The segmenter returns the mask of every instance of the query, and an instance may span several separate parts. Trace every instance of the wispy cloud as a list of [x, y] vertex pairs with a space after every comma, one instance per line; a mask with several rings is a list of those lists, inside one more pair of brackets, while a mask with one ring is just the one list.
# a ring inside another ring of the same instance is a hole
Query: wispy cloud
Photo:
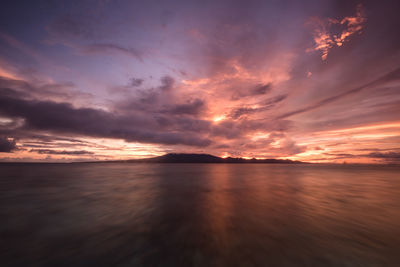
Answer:
[[115, 53], [121, 53], [121, 54], [133, 57], [142, 62], [143, 62], [143, 52], [140, 51], [134, 48], [127, 48], [116, 44], [108, 43], [94, 43], [96, 44], [91, 44], [80, 48], [80, 51], [85, 54], [94, 54]]
[[84, 150], [59, 150], [41, 149], [32, 149], [28, 152], [32, 152], [41, 154], [56, 155], [91, 155], [95, 153], [93, 152], [92, 152]]
[[363, 85], [350, 90], [344, 92], [337, 95], [326, 98], [308, 106], [283, 114], [277, 117], [280, 119], [286, 118], [294, 115], [310, 111], [331, 103], [349, 95], [357, 93], [363, 90], [372, 86], [376, 86], [391, 81], [395, 81], [400, 79], [400, 68], [395, 70], [388, 73], [373, 81]]

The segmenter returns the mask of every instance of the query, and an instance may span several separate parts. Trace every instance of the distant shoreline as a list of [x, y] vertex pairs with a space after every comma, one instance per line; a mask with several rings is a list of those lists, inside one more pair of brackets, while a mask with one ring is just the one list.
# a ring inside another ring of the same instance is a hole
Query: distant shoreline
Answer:
[[223, 158], [219, 157], [208, 154], [198, 154], [174, 153], [170, 153], [162, 156], [150, 158], [140, 159], [123, 160], [107, 161], [99, 161], [85, 162], [88, 163], [209, 163], [222, 164], [226, 163], [233, 164], [247, 164], [251, 163], [264, 164], [305, 164], [305, 162], [288, 160], [276, 159], [257, 159], [231, 158], [233, 157]]

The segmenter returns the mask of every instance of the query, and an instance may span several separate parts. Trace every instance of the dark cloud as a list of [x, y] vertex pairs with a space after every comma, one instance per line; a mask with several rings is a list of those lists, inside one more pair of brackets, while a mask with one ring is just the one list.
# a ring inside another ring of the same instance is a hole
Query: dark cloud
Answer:
[[69, 151], [65, 150], [59, 151], [60, 150], [42, 149], [31, 149], [30, 152], [33, 152], [41, 154], [58, 155], [91, 155], [95, 153], [89, 151], [83, 150], [75, 150]]
[[255, 97], [264, 95], [270, 92], [272, 88], [271, 82], [267, 84], [259, 84], [255, 86], [249, 87], [251, 88], [246, 88], [246, 90], [241, 90], [239, 89], [235, 91], [232, 95], [232, 100], [240, 100], [241, 98], [248, 97]]
[[11, 152], [16, 149], [16, 144], [15, 140], [9, 140], [8, 138], [0, 137], [0, 152]]
[[233, 110], [230, 115], [231, 118], [236, 119], [240, 118], [241, 116], [251, 114], [256, 112], [260, 109], [251, 108], [241, 107], [243, 108], [238, 108]]
[[[345, 159], [364, 158], [369, 158], [379, 160], [381, 160], [385, 162], [396, 162], [400, 161], [400, 152], [389, 151], [387, 152], [373, 152], [365, 154], [361, 154], [343, 153], [323, 153], [323, 155], [333, 157], [333, 159]], [[358, 151], [363, 151], [369, 149], [358, 149]]]
[[212, 142], [205, 137], [194, 134], [188, 135], [184, 132], [178, 132], [174, 131], [166, 132], [161, 132], [155, 127], [156, 123], [150, 115], [140, 117], [138, 116], [120, 114], [120, 115], [115, 114], [101, 110], [90, 108], [75, 108], [71, 105], [67, 103], [57, 103], [49, 101], [44, 101], [20, 99], [0, 94], [0, 114], [10, 117], [19, 117], [24, 119], [24, 124], [23, 129], [50, 131], [66, 134], [73, 134], [102, 137], [124, 139], [128, 141], [135, 141], [151, 143], [170, 144], [182, 144], [196, 146], [207, 146]]
[[12, 95], [25, 98], [35, 98], [57, 100], [70, 100], [74, 98], [86, 99], [90, 99], [92, 97], [90, 94], [81, 92], [75, 89], [74, 83], [70, 82], [59, 83], [51, 82], [47, 82], [37, 81], [37, 84], [20, 79], [13, 79], [0, 76], [0, 86], [3, 95]]
[[356, 158], [360, 156], [358, 156], [353, 154], [347, 153], [324, 153], [322, 154], [327, 156], [334, 157], [330, 159], [343, 159]]
[[267, 83], [269, 84], [259, 85], [255, 87], [255, 88], [251, 90], [249, 95], [253, 96], [262, 95], [266, 94], [267, 93], [271, 90], [271, 83]]
[[389, 159], [396, 159], [400, 160], [400, 153], [398, 152], [388, 152], [384, 153], [378, 152], [373, 152], [366, 155], [368, 157], [374, 158]]
[[[115, 110], [126, 112], [132, 111], [139, 112], [146, 112], [151, 114], [155, 114], [166, 111], [166, 109], [174, 109], [173, 106], [180, 105], [175, 103], [176, 101], [173, 95], [170, 94], [174, 87], [175, 81], [172, 77], [168, 76], [164, 76], [160, 79], [161, 85], [155, 88], [138, 89], [133, 92], [129, 95], [128, 87], [118, 88], [113, 88], [112, 91], [122, 92], [127, 95], [122, 100], [118, 101], [115, 106]], [[181, 105], [192, 104], [190, 100], [187, 101], [189, 102]], [[195, 106], [200, 104], [194, 102]]]
[[172, 77], [168, 76], [165, 76], [161, 78], [161, 84], [160, 89], [164, 91], [168, 91], [172, 89], [174, 87], [175, 81]]
[[286, 94], [282, 94], [284, 95], [279, 95], [265, 100], [265, 101], [262, 102], [262, 105], [267, 106], [269, 107], [274, 105], [280, 102], [281, 102], [287, 98], [289, 96]]
[[215, 125], [211, 128], [211, 132], [213, 136], [223, 137], [227, 139], [235, 139], [241, 137], [246, 130], [245, 128], [241, 128], [239, 124], [231, 120], [227, 120], [223, 121], [217, 125]]
[[230, 145], [226, 144], [219, 144], [221, 145], [217, 145], [216, 148], [219, 149], [229, 149], [230, 147]]
[[129, 81], [129, 82], [128, 86], [137, 87], [141, 85], [142, 85], [143, 81], [144, 81], [143, 79], [135, 78], [131, 78]]
[[143, 84], [144, 80], [145, 79], [136, 78], [132, 77], [134, 78], [130, 78], [126, 85], [116, 86], [108, 88], [107, 91], [108, 93], [113, 95], [118, 94], [122, 95], [125, 97], [123, 98], [129, 97], [132, 93], [136, 91], [138, 87], [139, 87]]
[[197, 115], [203, 110], [205, 106], [205, 102], [203, 100], [199, 99], [196, 99], [192, 100], [188, 100], [186, 103], [182, 104], [178, 104], [172, 107], [166, 109], [163, 111], [170, 114], [181, 115]]
[[229, 117], [233, 118], [234, 119], [238, 119], [242, 117], [242, 116], [254, 114], [254, 113], [266, 111], [271, 109], [277, 104], [285, 99], [286, 99], [287, 95], [278, 95], [278, 96], [270, 98], [267, 99], [261, 102], [260, 103], [260, 107], [258, 108], [246, 107], [242, 107], [236, 108], [231, 110]]

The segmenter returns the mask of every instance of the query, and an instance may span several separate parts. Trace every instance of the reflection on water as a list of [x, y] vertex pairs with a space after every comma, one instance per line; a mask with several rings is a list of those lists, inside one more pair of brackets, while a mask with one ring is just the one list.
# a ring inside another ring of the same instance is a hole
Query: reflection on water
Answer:
[[400, 166], [351, 166], [231, 164], [4, 164], [0, 166], [0, 266], [239, 266], [400, 266]]

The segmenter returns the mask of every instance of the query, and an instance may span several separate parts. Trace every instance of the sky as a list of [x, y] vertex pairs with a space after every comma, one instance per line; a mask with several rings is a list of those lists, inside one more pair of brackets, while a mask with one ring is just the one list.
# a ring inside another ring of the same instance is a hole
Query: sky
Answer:
[[157, 156], [166, 153], [207, 153], [224, 157], [275, 158], [327, 163], [400, 163], [400, 1], [333, 1], [323, 0], [287, 1], [283, 0], [209, 1], [136, 1], [108, 0], [30, 1], [6, 1], [1, 2], [0, 17], [0, 161], [62, 162], [129, 159]]

